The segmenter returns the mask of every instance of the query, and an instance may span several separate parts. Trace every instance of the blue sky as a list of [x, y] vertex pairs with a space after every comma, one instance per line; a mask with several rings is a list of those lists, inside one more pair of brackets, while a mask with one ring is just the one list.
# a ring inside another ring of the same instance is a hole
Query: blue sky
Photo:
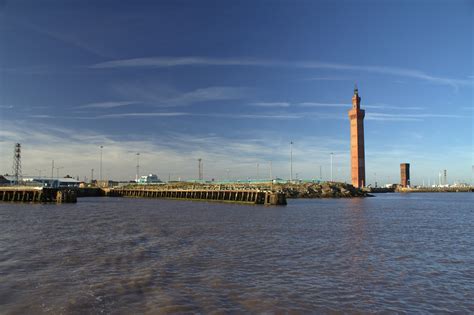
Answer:
[[257, 163], [260, 177], [268, 177], [271, 160], [274, 176], [289, 178], [289, 142], [293, 141], [294, 172], [300, 178], [318, 178], [321, 166], [323, 178], [329, 178], [330, 153], [334, 152], [334, 178], [349, 182], [349, 122], [347, 117], [355, 82], [358, 86], [365, 112], [367, 182], [398, 182], [400, 162], [411, 162], [413, 183], [419, 184], [437, 179], [439, 170], [448, 169], [448, 180], [471, 181], [473, 160], [473, 91], [474, 87], [473, 52], [474, 1], [120, 1], [20, 1], [0, 1], [0, 173], [11, 172], [14, 142], [23, 144], [23, 174], [51, 173], [51, 159], [62, 168], [59, 173], [90, 177], [91, 167], [99, 174], [99, 145], [104, 145], [103, 177], [117, 179], [135, 179], [136, 152], [140, 152], [141, 173], [156, 173], [164, 179], [197, 178], [197, 158], [203, 158], [205, 178], [256, 178]]

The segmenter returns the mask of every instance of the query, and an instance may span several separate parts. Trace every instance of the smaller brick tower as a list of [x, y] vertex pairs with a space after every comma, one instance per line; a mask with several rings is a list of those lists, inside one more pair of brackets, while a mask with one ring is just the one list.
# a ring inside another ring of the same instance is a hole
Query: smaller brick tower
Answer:
[[401, 185], [402, 187], [406, 187], [410, 186], [410, 164], [408, 163], [401, 163], [400, 165], [401, 181]]
[[359, 108], [361, 99], [358, 94], [357, 85], [354, 90], [354, 94], [352, 98], [352, 109], [348, 113], [350, 121], [351, 139], [350, 141], [351, 145], [351, 169], [352, 185], [355, 187], [364, 187], [366, 183], [365, 176], [365, 160], [364, 137], [364, 127], [363, 120], [365, 116], [365, 110]]

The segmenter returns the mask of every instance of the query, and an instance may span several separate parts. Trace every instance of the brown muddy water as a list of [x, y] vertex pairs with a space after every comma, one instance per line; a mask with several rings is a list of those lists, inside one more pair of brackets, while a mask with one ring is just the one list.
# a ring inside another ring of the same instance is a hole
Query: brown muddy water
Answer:
[[413, 194], [381, 194], [374, 198], [334, 200], [289, 200], [288, 206], [272, 207], [154, 199], [82, 198], [75, 204], [18, 204], [0, 203], [0, 314], [92, 314], [221, 313], [292, 313], [371, 312], [444, 313], [449, 312], [474, 313], [474, 193]]

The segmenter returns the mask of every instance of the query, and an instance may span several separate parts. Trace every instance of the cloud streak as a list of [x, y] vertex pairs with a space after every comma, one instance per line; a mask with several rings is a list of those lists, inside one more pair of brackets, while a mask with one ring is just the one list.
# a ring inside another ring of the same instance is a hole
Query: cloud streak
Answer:
[[93, 108], [108, 109], [113, 108], [120, 107], [137, 104], [139, 102], [133, 101], [110, 101], [106, 102], [103, 102], [91, 103], [78, 106], [78, 108]]
[[30, 115], [29, 117], [37, 119], [60, 119], [83, 120], [117, 119], [130, 118], [146, 118], [163, 117], [161, 118], [187, 116], [198, 117], [223, 118], [230, 119], [275, 119], [279, 120], [283, 119], [300, 119], [305, 117], [299, 114], [292, 114], [282, 113], [278, 114], [270, 113], [269, 114], [263, 113], [258, 114], [232, 113], [205, 113], [173, 112], [127, 112], [125, 113], [119, 113], [91, 116], [63, 116], [41, 115]]
[[376, 113], [372, 113], [370, 112], [366, 114], [366, 120], [391, 121], [422, 121], [426, 118], [436, 118], [447, 119], [452, 118], [457, 119], [468, 118], [460, 115], [446, 114], [398, 114]]
[[175, 106], [186, 105], [200, 102], [219, 101], [241, 99], [246, 97], [249, 93], [250, 89], [246, 88], [236, 87], [232, 87], [217, 86], [211, 87], [197, 89], [190, 92], [184, 93], [178, 96], [169, 99], [165, 101], [168, 104]]
[[90, 68], [95, 69], [128, 68], [134, 68], [138, 67], [145, 68], [160, 68], [184, 66], [248, 66], [271, 67], [283, 67], [313, 69], [324, 69], [344, 71], [356, 71], [397, 76], [411, 78], [442, 85], [447, 85], [457, 88], [461, 86], [474, 86], [474, 80], [458, 79], [432, 75], [419, 70], [386, 66], [368, 65], [353, 65], [340, 63], [336, 63], [312, 61], [288, 61], [257, 59], [235, 58], [226, 58], [188, 57], [166, 57], [158, 56], [156, 57], [151, 57], [124, 59], [108, 61], [91, 65]]
[[353, 80], [351, 78], [341, 77], [312, 77], [305, 80], [312, 81], [349, 81]]
[[267, 61], [255, 59], [230, 59], [216, 58], [194, 57], [145, 57], [143, 58], [138, 58], [115, 60], [95, 64], [89, 67], [91, 68], [98, 69], [114, 68], [137, 67], [153, 67], [157, 68], [164, 67], [189, 66], [270, 66], [277, 65], [272, 61]]
[[397, 106], [382, 104], [377, 104], [375, 105], [365, 105], [361, 106], [364, 108], [373, 109], [385, 109], [404, 110], [422, 110], [426, 109], [424, 107], [416, 106]]
[[297, 103], [298, 106], [307, 107], [341, 107], [345, 108], [350, 109], [351, 104], [335, 103], [328, 103], [310, 102], [303, 102], [301, 103]]
[[73, 35], [72, 32], [67, 32], [63, 30], [61, 32], [57, 31], [53, 31], [41, 26], [28, 21], [24, 19], [15, 18], [15, 22], [36, 32], [39, 34], [43, 35], [63, 43], [69, 45], [76, 47], [82, 50], [97, 56], [104, 58], [110, 58], [116, 57], [110, 55], [103, 52], [103, 50], [93, 46], [89, 42], [82, 40], [78, 37]]
[[[162, 107], [171, 107], [186, 106], [198, 103], [209, 102], [237, 100], [247, 98], [253, 94], [253, 89], [245, 87], [221, 86], [211, 86], [182, 92], [166, 87], [161, 86], [153, 83], [135, 85], [131, 84], [120, 84], [112, 87], [121, 97], [138, 100], [135, 103], [142, 103], [153, 106]], [[102, 106], [100, 102], [98, 106]]]
[[136, 117], [134, 118], [153, 117], [170, 117], [185, 116], [190, 115], [189, 113], [181, 112], [134, 112], [130, 113], [120, 113], [112, 114], [100, 115], [93, 118], [97, 119], [116, 118], [131, 118]]
[[[251, 105], [257, 106], [268, 107], [288, 107], [292, 106], [309, 107], [316, 107], [314, 108], [320, 107], [325, 108], [323, 107], [334, 108], [342, 108], [351, 109], [351, 103], [335, 103], [313, 102], [302, 102], [298, 103], [280, 102], [262, 102], [260, 103], [252, 103]], [[415, 106], [397, 106], [382, 104], [377, 104], [375, 105], [362, 105], [362, 108], [375, 109], [386, 109], [407, 110], [422, 110], [426, 108]]]
[[289, 107], [291, 104], [287, 102], [256, 102], [256, 103], [249, 104], [251, 105], [261, 107]]

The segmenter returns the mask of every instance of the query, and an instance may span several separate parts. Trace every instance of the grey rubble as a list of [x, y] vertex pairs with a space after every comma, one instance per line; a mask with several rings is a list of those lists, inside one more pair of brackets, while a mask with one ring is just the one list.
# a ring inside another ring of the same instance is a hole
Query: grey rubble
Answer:
[[277, 189], [282, 191], [286, 194], [287, 198], [345, 198], [362, 197], [366, 197], [370, 196], [366, 191], [355, 187], [349, 184], [332, 182], [324, 183], [316, 184], [318, 183], [296, 184], [284, 184]]

